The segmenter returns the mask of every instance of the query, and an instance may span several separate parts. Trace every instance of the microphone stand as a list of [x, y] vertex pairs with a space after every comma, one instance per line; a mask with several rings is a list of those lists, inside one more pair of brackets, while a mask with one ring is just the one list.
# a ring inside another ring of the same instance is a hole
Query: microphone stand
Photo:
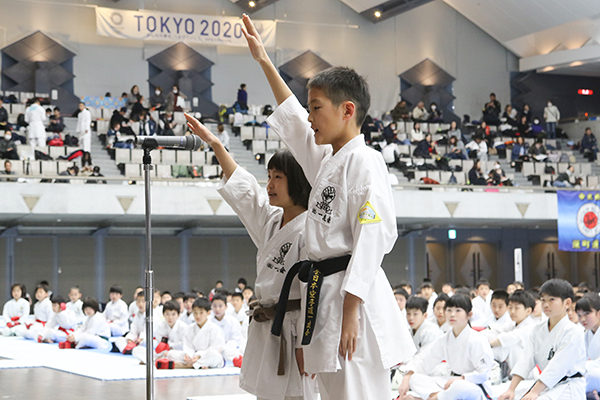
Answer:
[[155, 140], [146, 140], [143, 144], [143, 162], [145, 189], [145, 233], [146, 239], [145, 254], [146, 262], [145, 279], [146, 301], [146, 316], [145, 320], [146, 338], [146, 400], [154, 400], [154, 384], [153, 329], [153, 272], [151, 260], [151, 209], [150, 186], [150, 172], [153, 169], [151, 155], [151, 151], [159, 146]]

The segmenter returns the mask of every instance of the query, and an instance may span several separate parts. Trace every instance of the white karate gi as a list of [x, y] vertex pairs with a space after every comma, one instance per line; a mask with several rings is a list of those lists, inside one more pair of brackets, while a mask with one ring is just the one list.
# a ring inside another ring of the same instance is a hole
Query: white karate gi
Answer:
[[33, 103], [26, 109], [25, 116], [25, 120], [28, 124], [28, 139], [32, 148], [42, 147], [46, 146], [46, 133], [45, 128], [46, 114], [44, 109], [40, 104]]
[[248, 312], [249, 308], [246, 304], [243, 304], [239, 311], [237, 313], [233, 307], [230, 310], [228, 307], [227, 314], [236, 319], [240, 324], [243, 338], [247, 341], [248, 336], [249, 318]]
[[[448, 321], [445, 321], [443, 325], [440, 327], [439, 328], [443, 333], [447, 333], [448, 331], [452, 329]], [[436, 320], [436, 324], [437, 326], [437, 322]]]
[[[325, 277], [322, 284], [316, 322], [311, 343], [304, 348], [305, 370], [310, 373], [318, 373], [319, 387], [322, 399], [383, 399], [390, 396], [389, 368], [409, 359], [415, 352], [406, 320], [402, 317], [388, 280], [381, 266], [383, 256], [391, 250], [397, 237], [395, 206], [385, 163], [380, 153], [366, 146], [362, 134], [347, 142], [334, 156], [330, 145], [316, 146], [306, 111], [293, 95], [282, 103], [268, 119], [271, 129], [280, 136], [301, 166], [312, 187], [305, 232], [307, 258], [316, 261], [352, 254], [347, 270]], [[359, 308], [359, 329], [356, 351], [350, 363], [338, 355], [342, 324], [342, 305], [347, 292], [363, 300]], [[305, 290], [300, 289], [305, 304]]]
[[120, 299], [115, 302], [110, 301], [106, 304], [105, 309], [103, 313], [110, 326], [112, 336], [122, 336], [129, 330], [128, 323], [128, 316], [129, 318], [128, 308], [127, 304], [121, 299]]
[[[6, 324], [10, 323], [14, 323], [23, 324], [27, 322], [27, 318], [29, 314], [30, 309], [30, 305], [28, 301], [23, 298], [18, 299], [20, 300], [11, 299], [4, 304], [3, 311], [3, 317]], [[8, 327], [4, 327], [1, 332], [3, 336], [11, 336], [16, 334], [15, 328], [21, 325], [17, 325], [11, 328]], [[20, 318], [17, 320], [12, 322], [12, 318], [16, 318]]]
[[138, 310], [138, 308], [135, 300], [131, 302], [128, 307], [129, 319], [130, 324]]
[[428, 300], [428, 306], [426, 311], [427, 315], [427, 319], [432, 322], [435, 322], [436, 320], [434, 312], [434, 303], [438, 296], [434, 291]]
[[195, 320], [193, 316], [193, 314], [191, 311], [188, 315], [187, 311], [184, 310], [180, 315], [179, 320], [183, 322], [184, 324], [189, 325], [195, 323]]
[[[284, 211], [279, 207], [271, 206], [265, 189], [260, 187], [254, 176], [238, 166], [227, 182], [219, 188], [219, 192], [238, 215], [258, 249], [256, 258], [257, 278], [255, 284], [255, 295], [262, 305], [269, 306], [276, 304], [287, 272], [301, 257], [301, 253], [304, 246], [303, 233], [306, 220], [306, 213], [299, 214], [280, 229]], [[281, 339], [271, 334], [272, 321], [260, 322], [253, 320], [248, 327], [247, 343], [242, 365], [239, 387], [261, 398], [268, 399], [281, 399], [285, 397], [299, 397], [303, 396], [302, 379], [299, 373], [295, 356], [295, 350], [299, 345], [296, 326], [300, 317], [300, 310], [286, 313], [281, 334], [285, 342], [286, 362], [284, 375], [277, 375]], [[296, 278], [291, 286], [289, 300], [301, 299], [299, 282]], [[244, 306], [239, 313], [244, 313]]]
[[220, 368], [226, 365], [220, 350], [225, 346], [225, 341], [222, 330], [217, 326], [208, 320], [201, 329], [197, 323], [187, 326], [183, 338], [183, 350], [172, 350], [167, 353], [167, 358], [172, 361], [183, 363], [185, 354], [191, 357], [200, 356], [200, 359], [192, 365], [195, 369], [204, 368]]
[[108, 352], [112, 349], [112, 345], [109, 341], [111, 329], [103, 313], [97, 312], [95, 314], [87, 318], [83, 325], [73, 333], [77, 349], [84, 348], [95, 348], [103, 351]]
[[[572, 378], [560, 383], [558, 382], [564, 377], [571, 377], [577, 373], [584, 374], [586, 355], [584, 333], [565, 316], [549, 331], [547, 323], [536, 325], [532, 330], [523, 352], [510, 374], [520, 376], [524, 378], [528, 376], [532, 369], [537, 365], [542, 372], [538, 378], [548, 389], [541, 393], [539, 400], [576, 400], [585, 399], [585, 391], [586, 383], [585, 378]], [[529, 388], [518, 387], [515, 398], [520, 398]]]
[[82, 149], [87, 152], [91, 152], [91, 115], [90, 111], [85, 107], [84, 110], [80, 111], [77, 118], [77, 126], [76, 130], [79, 135], [80, 144], [79, 144]]
[[437, 323], [433, 323], [426, 319], [413, 334], [413, 341], [416, 347], [418, 352], [422, 351], [427, 347], [435, 342], [439, 337], [443, 335], [442, 331], [438, 328]]
[[[467, 400], [484, 400], [484, 393], [479, 385], [482, 385], [489, 394], [489, 374], [494, 364], [492, 352], [486, 337], [467, 326], [463, 330], [457, 338], [451, 330], [439, 338], [407, 364], [406, 370], [415, 372], [410, 381], [410, 387], [412, 392], [423, 399], [427, 399], [431, 393], [438, 392], [438, 400], [456, 399]], [[448, 369], [452, 373], [463, 376], [464, 380], [455, 381], [447, 390], [443, 390], [444, 384], [453, 376], [434, 377], [427, 374], [439, 365], [445, 359]]]
[[66, 303], [66, 308], [72, 311], [75, 315], [78, 320], [78, 324], [80, 324], [84, 322], [86, 318], [86, 316], [83, 311], [82, 308], [83, 303], [80, 299], [75, 302], [70, 302]]
[[591, 392], [595, 390], [600, 392], [600, 329], [594, 333], [590, 330], [585, 330], [585, 339], [587, 355], [587, 360], [585, 364], [586, 370], [586, 392]]
[[221, 349], [223, 356], [226, 361], [231, 361], [244, 353], [246, 342], [243, 337], [240, 324], [238, 323], [236, 319], [226, 314], [220, 321], [212, 314], [211, 315], [208, 320], [218, 327], [223, 331], [225, 341], [225, 345]]
[[42, 340], [51, 340], [54, 342], [61, 342], [66, 341], [68, 334], [72, 333], [79, 322], [78, 318], [72, 310], [66, 308], [65, 310], [58, 313], [54, 313], [49, 321], [43, 329], [40, 334]]
[[[155, 350], [154, 360], [166, 356], [166, 352], [156, 353], [156, 346], [165, 338], [167, 338], [167, 342], [170, 350], [183, 350], [183, 338], [188, 325], [180, 320], [177, 320], [171, 329], [164, 318], [154, 323], [154, 336], [153, 347]], [[132, 350], [132, 355], [145, 364], [146, 362], [146, 352], [145, 339], [141, 344]]]
[[470, 320], [472, 326], [477, 327], [487, 327], [490, 322], [494, 320], [494, 316], [490, 304], [491, 303], [490, 296], [486, 299], [484, 299], [480, 296], [476, 296], [472, 301], [472, 316]]
[[14, 328], [17, 336], [21, 336], [31, 340], [36, 340], [43, 330], [46, 324], [51, 318], [53, 313], [51, 300], [47, 297], [41, 301], [36, 302], [34, 305], [34, 319], [28, 329], [24, 323]]
[[[519, 357], [523, 354], [526, 345], [529, 341], [529, 336], [536, 325], [535, 321], [530, 317], [526, 317], [520, 324], [515, 326], [512, 330], [500, 333], [495, 337], [500, 341], [501, 346], [494, 348], [494, 355], [496, 360], [501, 362], [506, 361], [510, 370], [513, 369]], [[522, 378], [529, 379], [529, 375]]]
[[114, 342], [120, 352], [123, 352], [129, 341], [136, 341], [140, 339], [145, 342], [145, 313], [141, 313], [137, 312], [131, 323], [129, 331], [124, 337], [117, 337]]
[[497, 319], [493, 316], [488, 325], [490, 331], [497, 335], [501, 333], [510, 331], [515, 328], [515, 322], [510, 318], [510, 314], [507, 310], [501, 317]]

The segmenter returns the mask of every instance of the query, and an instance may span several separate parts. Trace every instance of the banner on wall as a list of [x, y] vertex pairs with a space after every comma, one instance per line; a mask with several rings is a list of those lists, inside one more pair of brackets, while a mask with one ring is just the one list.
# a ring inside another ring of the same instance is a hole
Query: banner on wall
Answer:
[[[215, 45], [223, 45], [241, 47], [246, 47], [247, 43], [242, 33], [242, 22], [240, 17], [214, 16], [209, 16], [186, 14], [179, 14], [148, 10], [142, 10], [136, 11], [96, 7], [96, 15], [97, 35], [124, 39], [178, 41], [194, 42]], [[276, 22], [268, 20], [255, 20], [254, 23], [266, 47], [275, 47]]]
[[600, 191], [557, 191], [558, 209], [558, 228], [559, 250], [566, 251], [600, 251]]

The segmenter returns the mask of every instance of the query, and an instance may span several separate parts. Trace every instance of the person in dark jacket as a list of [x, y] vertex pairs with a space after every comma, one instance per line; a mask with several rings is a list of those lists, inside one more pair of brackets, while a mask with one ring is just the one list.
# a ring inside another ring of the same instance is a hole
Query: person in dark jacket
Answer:
[[247, 84], [243, 83], [240, 85], [240, 89], [238, 89], [237, 96], [237, 102], [241, 109], [244, 110], [248, 110], [248, 95], [246, 89], [246, 85]]
[[487, 180], [485, 179], [481, 170], [481, 162], [480, 160], [476, 160], [473, 166], [469, 171], [468, 175], [469, 181], [471, 185], [485, 185], [487, 184]]
[[597, 141], [590, 127], [587, 127], [581, 142], [581, 151], [585, 157], [587, 157], [590, 162], [597, 160], [597, 154], [598, 150]]

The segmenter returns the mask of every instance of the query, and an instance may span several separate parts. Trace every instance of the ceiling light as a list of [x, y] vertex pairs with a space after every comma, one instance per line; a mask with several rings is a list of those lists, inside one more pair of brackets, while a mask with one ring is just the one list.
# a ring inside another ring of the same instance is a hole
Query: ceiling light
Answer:
[[251, 0], [251, 1], [248, 2], [249, 7], [254, 8], [256, 6], [256, 2]]
[[377, 10], [374, 13], [375, 18], [381, 18], [382, 14], [381, 11]]
[[552, 66], [548, 66], [544, 68], [543, 67], [542, 72], [546, 72], [553, 71], [555, 68]]
[[581, 61], [575, 61], [568, 65], [572, 67], [579, 66], [583, 65], [583, 62]]

